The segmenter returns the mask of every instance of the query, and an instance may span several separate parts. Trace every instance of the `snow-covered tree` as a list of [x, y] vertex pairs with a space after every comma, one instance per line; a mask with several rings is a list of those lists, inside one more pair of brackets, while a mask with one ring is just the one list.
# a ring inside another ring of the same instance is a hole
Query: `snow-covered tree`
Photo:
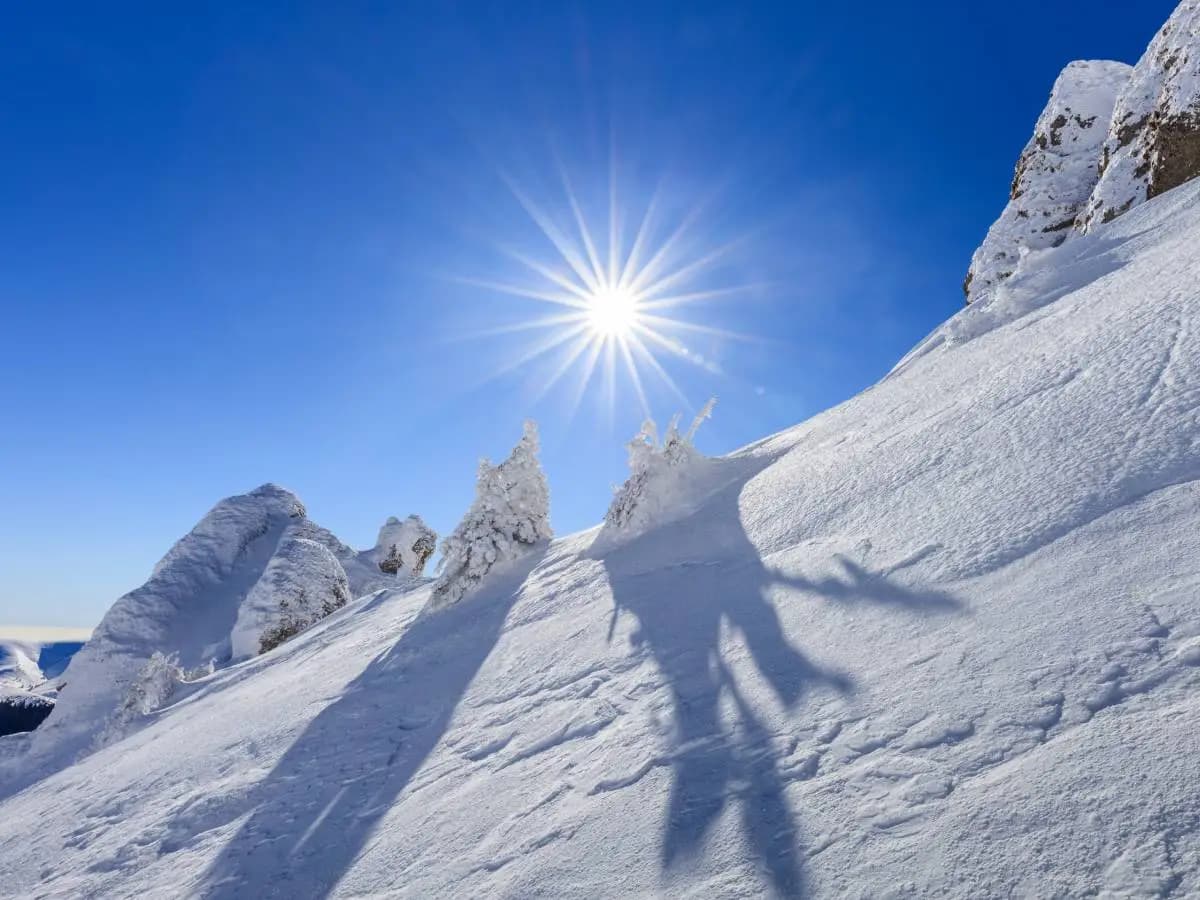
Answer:
[[693, 442], [696, 432], [705, 419], [710, 418], [716, 402], [715, 396], [709, 400], [694, 419], [686, 434], [681, 434], [678, 427], [679, 415], [673, 417], [660, 443], [655, 422], [649, 419], [644, 422], [640, 431], [628, 445], [630, 476], [617, 490], [605, 518], [606, 527], [620, 531], [636, 531], [648, 525], [661, 510], [677, 500], [680, 492], [686, 489], [689, 468], [702, 457], [695, 448]]
[[429, 602], [430, 609], [440, 609], [458, 602], [494, 568], [522, 556], [540, 542], [551, 537], [548, 484], [538, 459], [539, 443], [536, 423], [527, 420], [522, 438], [505, 461], [493, 467], [486, 458], [479, 463], [475, 501], [455, 531], [443, 541], [439, 575]]
[[437, 533], [426, 524], [419, 515], [413, 514], [402, 521], [391, 516], [380, 530], [376, 548], [379, 569], [385, 573], [394, 575], [402, 572], [415, 576], [421, 576], [427, 561], [436, 549]]

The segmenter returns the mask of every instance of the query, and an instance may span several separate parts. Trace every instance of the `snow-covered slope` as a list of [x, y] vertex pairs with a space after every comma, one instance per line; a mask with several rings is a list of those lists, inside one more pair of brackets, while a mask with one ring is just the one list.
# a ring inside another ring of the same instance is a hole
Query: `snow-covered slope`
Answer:
[[1047, 105], [1036, 124], [1034, 133], [1018, 160], [1008, 204], [972, 258], [964, 289], [968, 303], [975, 302], [1014, 272], [1025, 251], [1059, 246], [1072, 233], [1077, 217], [1086, 204], [1099, 179], [1101, 152], [1118, 93], [1127, 84], [1132, 69], [1126, 64], [1104, 61], [1076, 61], [1067, 66], [1056, 80]]
[[186, 671], [256, 654], [261, 634], [270, 629], [296, 631], [353, 597], [386, 587], [412, 587], [412, 577], [385, 575], [376, 565], [306, 518], [305, 506], [288, 490], [270, 484], [220, 502], [160, 560], [146, 584], [116, 601], [84, 647], [72, 659], [58, 681], [65, 685], [50, 717], [32, 734], [22, 758], [8, 763], [11, 784], [18, 784], [68, 763], [89, 750], [108, 719], [122, 703], [137, 673], [156, 651], [176, 657]]
[[418, 618], [429, 588], [381, 593], [353, 602], [282, 647], [184, 686], [142, 729], [0, 802], [0, 895], [15, 897], [619, 896], [728, 897], [810, 893], [825, 896], [1197, 896], [1200, 885], [1200, 315], [1200, 181], [1152, 200], [1092, 234], [1031, 258], [1004, 308], [969, 307], [948, 326], [960, 340], [932, 340], [882, 383], [828, 413], [704, 467], [689, 515], [622, 543], [589, 531], [552, 542], [457, 607]]
[[1079, 224], [1086, 232], [1121, 215], [1134, 206], [1200, 175], [1200, 0], [1183, 0], [1140, 59], [1117, 101], [1101, 157], [1102, 174]]
[[15, 641], [0, 641], [0, 696], [7, 692], [16, 691], [27, 691], [44, 682], [46, 677], [39, 667], [37, 662], [41, 649], [39, 645]]

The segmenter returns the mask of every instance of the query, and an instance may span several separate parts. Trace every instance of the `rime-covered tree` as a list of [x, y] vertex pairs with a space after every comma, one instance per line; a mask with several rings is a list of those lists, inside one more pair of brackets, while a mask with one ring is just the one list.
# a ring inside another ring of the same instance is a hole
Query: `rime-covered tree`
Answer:
[[686, 488], [689, 466], [702, 458], [694, 446], [693, 439], [700, 425], [711, 415], [717, 399], [711, 398], [693, 421], [686, 434], [681, 434], [678, 427], [679, 415], [673, 417], [663, 438], [659, 442], [656, 424], [649, 419], [644, 422], [640, 431], [627, 446], [630, 475], [616, 492], [605, 518], [606, 527], [619, 531], [632, 531], [642, 528], [655, 518], [659, 511], [680, 499], [679, 493]]
[[539, 443], [536, 423], [527, 420], [522, 438], [505, 461], [495, 466], [485, 459], [479, 465], [475, 500], [455, 531], [443, 541], [439, 574], [428, 607], [435, 610], [455, 604], [480, 583], [492, 569], [523, 555], [539, 543], [551, 537], [548, 484], [538, 459]]

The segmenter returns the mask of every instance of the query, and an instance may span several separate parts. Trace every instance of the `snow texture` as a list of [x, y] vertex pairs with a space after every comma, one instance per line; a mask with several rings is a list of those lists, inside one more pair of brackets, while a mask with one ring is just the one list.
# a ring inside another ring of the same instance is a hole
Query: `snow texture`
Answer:
[[494, 467], [485, 458], [479, 463], [475, 501], [456, 529], [443, 543], [439, 575], [430, 598], [429, 609], [433, 611], [455, 604], [480, 585], [485, 577], [495, 569], [503, 569], [552, 536], [549, 518], [549, 489], [538, 458], [539, 442], [535, 422], [526, 421], [522, 438], [505, 461]]
[[155, 651], [133, 679], [124, 700], [97, 735], [94, 743], [97, 748], [105, 746], [123, 737], [139, 719], [149, 715], [162, 708], [174, 693], [183, 676], [176, 656]]
[[1009, 203], [973, 256], [964, 288], [968, 303], [975, 302], [1016, 271], [1025, 252], [1058, 246], [1074, 234], [1076, 218], [1086, 205], [1099, 177], [1101, 153], [1117, 96], [1130, 77], [1131, 67], [1122, 63], [1103, 61], [1076, 61], [1067, 66], [1056, 80], [1048, 104], [1037, 121], [1034, 133], [1018, 159]]
[[43, 683], [47, 679], [37, 664], [41, 649], [38, 645], [13, 641], [0, 642], [0, 696], [16, 691], [28, 691]]
[[254, 586], [240, 605], [231, 636], [232, 657], [237, 661], [270, 649], [345, 605], [350, 599], [349, 583], [344, 569], [330, 550], [316, 541], [285, 534], [275, 554]]
[[1081, 220], [1081, 229], [1090, 232], [1148, 199], [1200, 175], [1200, 0], [1184, 0], [1165, 24], [1134, 69], [1118, 99], [1102, 152], [1101, 167], [1103, 172]]
[[[934, 347], [850, 402], [711, 464], [691, 513], [603, 551], [593, 530], [541, 545], [482, 583], [472, 597], [435, 615], [420, 615], [432, 588], [378, 593], [351, 603], [279, 648], [187, 684], [127, 737], [0, 800], [0, 895], [11, 897], [434, 897], [1081, 896], [1200, 896], [1200, 794], [1195, 790], [1200, 708], [1200, 181], [1143, 204], [1098, 232], [1032, 258], [1020, 291], [1050, 290], [964, 343]], [[25, 735], [0, 739], [19, 750]]]

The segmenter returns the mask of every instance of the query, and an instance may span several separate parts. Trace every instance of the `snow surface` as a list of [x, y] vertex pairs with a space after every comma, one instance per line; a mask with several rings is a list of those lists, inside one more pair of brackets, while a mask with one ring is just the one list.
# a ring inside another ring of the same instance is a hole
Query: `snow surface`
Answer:
[[1009, 203], [973, 256], [965, 289], [969, 304], [977, 301], [1016, 271], [1025, 252], [1058, 246], [1074, 234], [1076, 217], [1085, 207], [1099, 179], [1101, 152], [1118, 94], [1128, 81], [1132, 68], [1122, 63], [1105, 61], [1076, 61], [1068, 65], [1056, 80], [1049, 101], [1036, 124], [1034, 133], [1018, 160]]
[[37, 663], [41, 650], [40, 646], [23, 642], [11, 641], [0, 641], [0, 696], [13, 692], [28, 691], [44, 682], [46, 678]]
[[547, 543], [457, 607], [418, 617], [430, 588], [377, 593], [351, 603], [280, 648], [183, 685], [138, 731], [64, 769], [12, 781], [0, 809], [0, 895], [11, 897], [625, 896], [720, 897], [809, 894], [858, 897], [1200, 896], [1200, 371], [1200, 182], [1150, 201], [1095, 233], [1035, 257], [1001, 308], [967, 308], [880, 384], [833, 410], [704, 467], [692, 513], [611, 548], [596, 547], [597, 529]]

